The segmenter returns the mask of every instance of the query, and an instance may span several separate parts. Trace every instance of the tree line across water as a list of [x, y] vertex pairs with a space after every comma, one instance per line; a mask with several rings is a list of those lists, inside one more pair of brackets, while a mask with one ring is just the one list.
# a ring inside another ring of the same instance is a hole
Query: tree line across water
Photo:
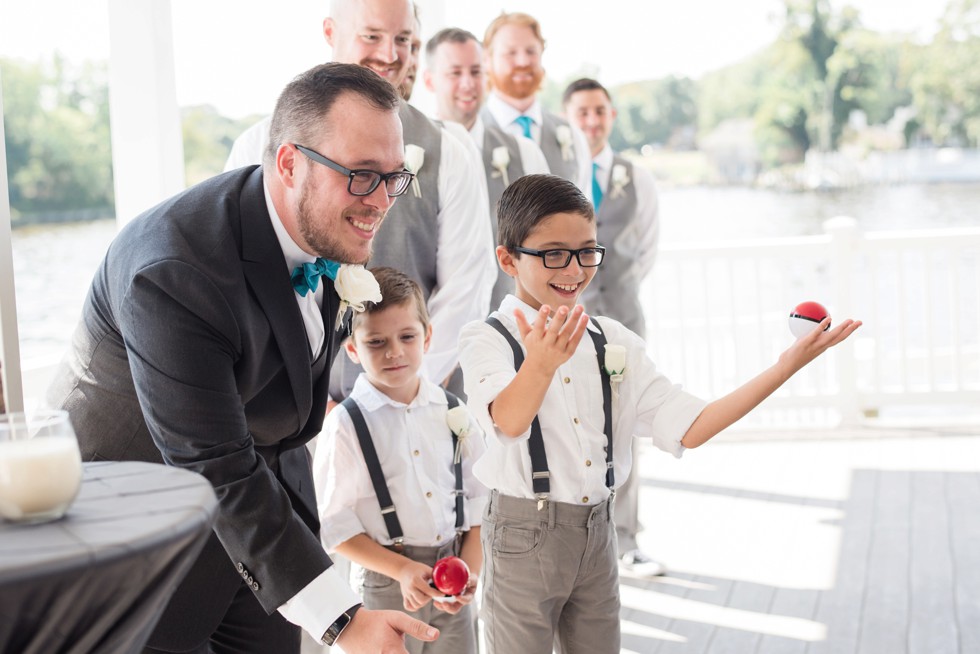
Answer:
[[[851, 127], [857, 110], [869, 125], [888, 125], [899, 141], [864, 143], [865, 147], [955, 146], [978, 147], [980, 136], [980, 0], [950, 0], [933, 38], [924, 44], [905, 34], [885, 34], [864, 28], [855, 9], [832, 10], [828, 0], [785, 0], [780, 37], [752, 56], [697, 79], [675, 76], [626, 84], [610, 89], [620, 115], [610, 142], [616, 150], [690, 149], [731, 120], [750, 127], [750, 139], [764, 170], [799, 162], [811, 148], [829, 152], [861, 138]], [[57, 55], [48, 60], [31, 62], [0, 58], [10, 202], [15, 224], [52, 220], [73, 220], [113, 215], [113, 194], [106, 62], [69, 63]], [[234, 138], [259, 117], [227, 118], [208, 106], [182, 108], [184, 151], [188, 185], [220, 172]], [[561, 91], [569, 80], [547, 80], [542, 96], [545, 105], [558, 111]]]

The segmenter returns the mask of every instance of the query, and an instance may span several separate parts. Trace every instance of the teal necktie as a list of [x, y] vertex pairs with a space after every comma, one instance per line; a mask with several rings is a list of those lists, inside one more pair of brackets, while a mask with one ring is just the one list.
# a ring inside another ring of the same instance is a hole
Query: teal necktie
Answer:
[[531, 127], [533, 121], [530, 116], [522, 115], [516, 118], [514, 122], [520, 125], [523, 131], [523, 135], [527, 138], [532, 140]]
[[326, 275], [329, 279], [334, 280], [341, 264], [318, 257], [313, 263], [305, 263], [295, 268], [291, 275], [291, 281], [294, 288], [301, 296], [305, 297], [308, 292], [317, 290], [321, 276]]
[[597, 177], [598, 165], [597, 163], [593, 162], [592, 171], [592, 186], [593, 202], [596, 213], [598, 213], [603, 197], [603, 193]]

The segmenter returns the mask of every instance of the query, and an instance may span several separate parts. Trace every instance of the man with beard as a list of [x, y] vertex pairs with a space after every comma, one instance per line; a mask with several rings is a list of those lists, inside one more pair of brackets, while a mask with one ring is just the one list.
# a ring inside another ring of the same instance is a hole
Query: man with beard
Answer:
[[540, 63], [545, 44], [538, 21], [526, 13], [502, 13], [488, 27], [483, 40], [485, 62], [491, 93], [482, 112], [486, 124], [499, 126], [511, 134], [526, 136], [540, 146], [552, 173], [571, 180], [591, 199], [591, 159], [587, 142], [581, 132], [562, 118], [543, 109], [537, 97], [545, 72]]
[[[426, 45], [427, 68], [424, 74], [425, 85], [435, 95], [438, 119], [461, 124], [477, 147], [486, 175], [494, 243], [497, 242], [496, 204], [507, 185], [526, 174], [546, 174], [550, 172], [543, 154], [534, 142], [527, 138], [509, 134], [496, 125], [487, 125], [479, 115], [484, 100], [485, 84], [481, 45], [472, 33], [458, 28], [447, 28], [437, 33]], [[513, 278], [498, 269], [498, 278], [491, 297], [491, 307], [498, 306], [505, 295], [513, 291]]]
[[[434, 334], [422, 368], [424, 377], [441, 384], [455, 368], [458, 358], [456, 337], [465, 322], [485, 317], [489, 310], [489, 300], [497, 269], [487, 207], [485, 181], [465, 144], [403, 100], [399, 110], [406, 147], [406, 164], [418, 166], [412, 188], [392, 210], [385, 230], [376, 236], [371, 266], [389, 266], [407, 273], [423, 288]], [[411, 0], [333, 0], [323, 26], [324, 38], [332, 48], [334, 60], [366, 66], [398, 88], [404, 78], [409, 61], [415, 18]], [[225, 170], [258, 161], [268, 136], [268, 119], [247, 130], [235, 143]], [[330, 393], [337, 402], [349, 394], [360, 369], [344, 357], [336, 361]]]
[[213, 486], [219, 501], [214, 533], [162, 615], [149, 642], [148, 652], [299, 653], [300, 628], [349, 652], [404, 651], [403, 632], [432, 641], [437, 634], [401, 613], [360, 610], [359, 598], [334, 571], [320, 541], [310, 463], [303, 446], [321, 429], [327, 398], [327, 371], [340, 343], [332, 327], [342, 306], [365, 299], [364, 290], [349, 283], [368, 274], [359, 266], [370, 257], [373, 237], [396, 197], [408, 189], [413, 176], [406, 172], [397, 97], [392, 86], [357, 65], [325, 64], [296, 77], [281, 94], [271, 121], [271, 142], [262, 163], [212, 178], [147, 211], [119, 232], [95, 276], [70, 351], [56, 375], [47, 401], [69, 411], [85, 460], [135, 460], [163, 463], [201, 473]]
[[[593, 165], [593, 203], [597, 217], [598, 241], [606, 247], [605, 257], [592, 282], [582, 295], [582, 303], [590, 313], [614, 318], [644, 338], [646, 333], [645, 320], [639, 296], [640, 284], [652, 269], [659, 235], [658, 203], [653, 176], [612, 150], [608, 142], [616, 116], [608, 91], [596, 80], [584, 78], [571, 83], [562, 95], [566, 117], [582, 129], [589, 143]], [[637, 535], [641, 528], [638, 516], [638, 475], [635, 468], [617, 492], [614, 513], [621, 570], [639, 576], [663, 575], [667, 568], [638, 547]], [[637, 462], [639, 439], [632, 439], [633, 460]]]

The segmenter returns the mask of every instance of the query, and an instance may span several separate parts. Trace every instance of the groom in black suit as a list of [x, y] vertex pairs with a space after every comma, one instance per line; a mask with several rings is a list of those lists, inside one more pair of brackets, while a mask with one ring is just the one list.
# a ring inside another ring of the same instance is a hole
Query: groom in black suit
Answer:
[[[331, 277], [316, 274], [334, 267], [316, 258], [361, 265], [370, 257], [372, 240], [396, 196], [408, 188], [412, 174], [404, 172], [404, 149], [395, 88], [371, 71], [356, 65], [324, 64], [299, 76], [285, 88], [274, 111], [270, 144], [262, 164], [229, 172], [185, 191], [141, 215], [118, 233], [93, 281], [73, 343], [49, 393], [49, 403], [69, 410], [85, 459], [156, 461], [198, 472], [211, 481], [220, 502], [213, 536], [165, 611], [149, 643], [153, 652], [299, 652], [300, 627], [349, 653], [397, 650], [403, 633], [433, 641], [435, 631], [399, 612], [359, 610], [359, 598], [335, 572], [319, 541], [315, 497], [305, 443], [319, 432], [326, 408], [328, 372], [342, 337], [334, 332], [341, 298]], [[357, 302], [359, 290], [347, 288], [345, 300]]]

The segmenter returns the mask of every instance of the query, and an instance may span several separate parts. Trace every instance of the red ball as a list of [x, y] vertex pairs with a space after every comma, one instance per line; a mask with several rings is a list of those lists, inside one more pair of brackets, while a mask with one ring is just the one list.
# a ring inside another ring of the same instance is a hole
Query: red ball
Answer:
[[[792, 333], [798, 338], [800, 338], [811, 332], [828, 314], [827, 309], [822, 305], [814, 301], [807, 301], [799, 304], [790, 312], [789, 319], [789, 326]], [[829, 329], [829, 325], [824, 329]]]
[[470, 575], [470, 571], [464, 560], [454, 556], [450, 556], [438, 560], [433, 567], [432, 578], [436, 588], [447, 595], [454, 596], [461, 594], [466, 588]]

